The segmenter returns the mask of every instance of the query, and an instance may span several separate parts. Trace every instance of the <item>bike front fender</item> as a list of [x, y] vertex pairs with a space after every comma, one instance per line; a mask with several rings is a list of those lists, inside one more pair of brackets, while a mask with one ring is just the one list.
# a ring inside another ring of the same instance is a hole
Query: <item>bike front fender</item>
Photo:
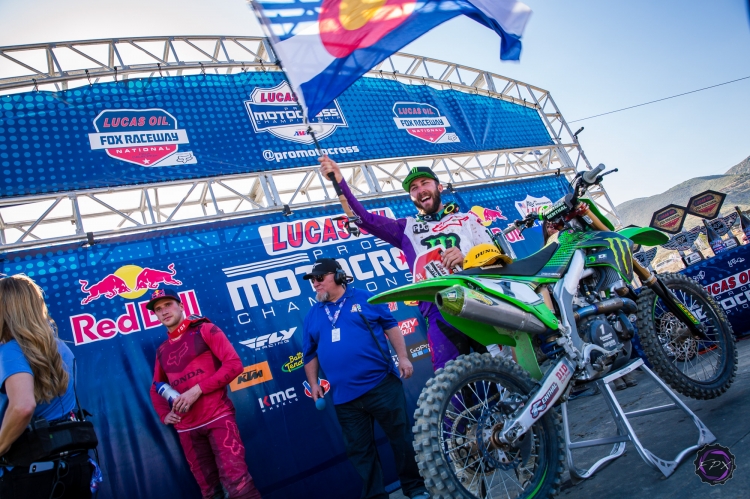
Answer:
[[628, 238], [636, 244], [644, 246], [655, 246], [663, 244], [669, 241], [670, 237], [658, 230], [648, 227], [629, 227], [616, 231], [621, 235]]

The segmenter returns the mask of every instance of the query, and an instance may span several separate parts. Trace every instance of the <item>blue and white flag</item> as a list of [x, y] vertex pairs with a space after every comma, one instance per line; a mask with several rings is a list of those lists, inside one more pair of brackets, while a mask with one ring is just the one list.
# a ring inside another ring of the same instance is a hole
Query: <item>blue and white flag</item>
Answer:
[[506, 60], [519, 60], [521, 48], [520, 39], [531, 12], [528, 6], [515, 0], [251, 0], [254, 9], [266, 31], [299, 102], [312, 121], [330, 103], [360, 77], [395, 52], [438, 25], [459, 15], [465, 15], [492, 29], [501, 36], [500, 58]]

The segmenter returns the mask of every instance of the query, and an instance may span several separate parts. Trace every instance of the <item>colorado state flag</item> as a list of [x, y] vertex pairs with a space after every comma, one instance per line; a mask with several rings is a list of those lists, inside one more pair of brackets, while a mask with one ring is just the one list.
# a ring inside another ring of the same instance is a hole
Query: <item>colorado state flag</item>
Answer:
[[307, 116], [312, 119], [327, 105], [361, 76], [389, 56], [431, 29], [452, 18], [463, 14], [492, 29], [501, 36], [501, 60], [519, 60], [521, 46], [520, 38], [531, 12], [526, 5], [514, 0], [251, 0], [254, 9], [266, 31], [283, 68]]

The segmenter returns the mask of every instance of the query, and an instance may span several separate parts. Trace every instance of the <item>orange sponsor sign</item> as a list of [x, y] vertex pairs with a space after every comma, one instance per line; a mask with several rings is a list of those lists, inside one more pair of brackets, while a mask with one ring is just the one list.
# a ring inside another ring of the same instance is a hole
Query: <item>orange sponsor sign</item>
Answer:
[[271, 371], [267, 361], [265, 361], [260, 363], [245, 367], [242, 373], [229, 384], [230, 388], [233, 392], [252, 386], [266, 382], [273, 379]]

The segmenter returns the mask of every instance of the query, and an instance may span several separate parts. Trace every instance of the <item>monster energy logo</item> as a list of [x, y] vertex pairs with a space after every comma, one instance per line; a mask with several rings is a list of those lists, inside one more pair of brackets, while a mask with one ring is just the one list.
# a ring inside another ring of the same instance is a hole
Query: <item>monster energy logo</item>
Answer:
[[614, 254], [617, 265], [623, 270], [623, 274], [629, 275], [632, 271], [632, 256], [630, 246], [626, 240], [622, 238], [605, 238], [604, 240], [608, 242], [611, 250]]
[[440, 245], [447, 249], [453, 247], [459, 247], [460, 243], [460, 237], [455, 234], [441, 234], [437, 235], [424, 238], [420, 243], [430, 249], [434, 248]]

